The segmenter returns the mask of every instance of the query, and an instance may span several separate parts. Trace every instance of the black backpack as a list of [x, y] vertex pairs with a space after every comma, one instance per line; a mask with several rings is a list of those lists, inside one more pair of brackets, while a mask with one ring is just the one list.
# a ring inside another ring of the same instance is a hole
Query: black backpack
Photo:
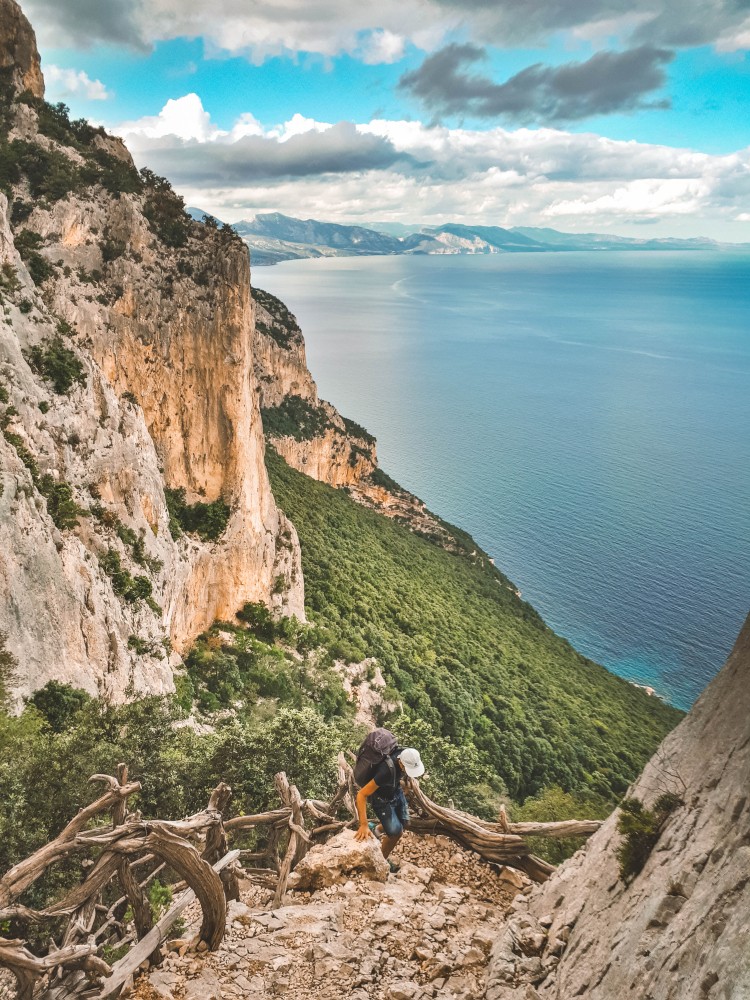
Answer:
[[392, 777], [395, 769], [390, 756], [397, 747], [396, 737], [388, 730], [384, 728], [377, 728], [369, 733], [357, 751], [353, 774], [355, 782], [360, 788], [364, 787], [372, 778], [377, 766], [385, 760], [391, 765]]

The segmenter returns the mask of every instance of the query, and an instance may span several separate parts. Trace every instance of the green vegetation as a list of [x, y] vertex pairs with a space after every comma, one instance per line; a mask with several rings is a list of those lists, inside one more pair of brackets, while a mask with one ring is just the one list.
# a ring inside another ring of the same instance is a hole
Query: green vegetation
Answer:
[[51, 383], [53, 389], [59, 395], [68, 394], [76, 384], [85, 385], [86, 381], [85, 369], [75, 353], [66, 346], [60, 336], [56, 335], [53, 339], [31, 348], [26, 353], [26, 359], [32, 369]]
[[621, 811], [618, 820], [618, 832], [624, 837], [616, 852], [619, 865], [621, 879], [627, 883], [633, 880], [643, 868], [659, 838], [664, 825], [671, 814], [684, 803], [678, 795], [668, 792], [659, 796], [651, 810], [647, 809], [640, 800], [632, 798], [623, 800], [620, 807]]
[[202, 712], [214, 712], [234, 705], [247, 717], [260, 700], [274, 700], [283, 706], [299, 709], [311, 705], [326, 720], [349, 715], [349, 709], [341, 680], [324, 650], [310, 648], [316, 637], [310, 635], [311, 630], [288, 617], [276, 623], [263, 605], [246, 605], [242, 616], [251, 622], [248, 629], [221, 622], [199, 637], [186, 659], [187, 675], [180, 692], [184, 707], [189, 708], [194, 699]]
[[265, 433], [269, 437], [282, 437], [289, 436], [298, 441], [311, 440], [323, 434], [331, 424], [323, 408], [317, 408], [298, 395], [287, 396], [278, 406], [261, 409], [261, 414]]
[[45, 498], [47, 502], [47, 511], [56, 526], [61, 530], [67, 530], [78, 526], [80, 516], [85, 516], [89, 513], [75, 501], [71, 485], [64, 480], [56, 481], [51, 474], [47, 473], [40, 478], [36, 484], [39, 491]]
[[295, 342], [301, 338], [301, 332], [294, 316], [289, 311], [284, 303], [274, 295], [258, 288], [252, 288], [252, 298], [269, 313], [275, 322], [271, 327], [260, 320], [256, 319], [256, 327], [262, 333], [270, 337], [282, 348], [289, 349]]
[[0, 430], [8, 443], [14, 448], [18, 456], [29, 471], [34, 486], [47, 502], [47, 511], [56, 526], [61, 530], [67, 530], [77, 526], [80, 517], [89, 514], [86, 510], [78, 505], [73, 496], [72, 487], [64, 480], [57, 480], [50, 473], [41, 474], [36, 459], [21, 436], [9, 429], [10, 419], [17, 414], [15, 408], [7, 405], [9, 401], [9, 395], [5, 387], [0, 387], [0, 401], [6, 408], [0, 417]]
[[66, 729], [70, 719], [92, 700], [90, 696], [84, 691], [51, 679], [45, 686], [34, 693], [30, 700], [30, 704], [37, 710], [54, 733], [61, 733]]
[[376, 445], [376, 438], [362, 426], [349, 418], [343, 417], [346, 430], [349, 435], [360, 440], [364, 440], [371, 445]]
[[[520, 806], [512, 808], [512, 822], [554, 822], [572, 819], [605, 819], [612, 811], [612, 803], [600, 797], [586, 793], [569, 793], [554, 785], [547, 788], [537, 796], [528, 799]], [[528, 840], [532, 852], [553, 864], [559, 864], [585, 843], [585, 838], [555, 839], [531, 836]]]
[[16, 677], [18, 662], [11, 652], [6, 649], [7, 637], [6, 633], [0, 631], [0, 713], [5, 712], [9, 708], [10, 690]]
[[110, 548], [99, 560], [100, 565], [106, 574], [111, 578], [114, 591], [128, 603], [134, 603], [140, 600], [145, 601], [152, 610], [157, 614], [162, 611], [152, 598], [152, 584], [148, 577], [142, 575], [132, 576], [122, 565], [120, 554], [115, 550]]
[[165, 492], [167, 507], [170, 516], [169, 529], [174, 539], [179, 538], [183, 532], [198, 535], [203, 541], [216, 541], [221, 537], [227, 526], [231, 513], [229, 505], [221, 498], [209, 503], [201, 502], [187, 505], [185, 488], [171, 489], [167, 488]]
[[39, 249], [43, 244], [43, 240], [40, 235], [25, 228], [15, 239], [15, 244], [19, 254], [26, 265], [35, 284], [40, 285], [54, 274], [54, 267], [39, 253]]
[[185, 211], [184, 200], [174, 192], [169, 182], [146, 168], [140, 172], [146, 188], [146, 197], [143, 212], [152, 230], [165, 245], [178, 249], [187, 243], [192, 221]]
[[514, 799], [523, 800], [554, 784], [567, 791], [583, 791], [610, 800], [621, 795], [666, 733], [682, 715], [586, 659], [550, 630], [531, 606], [517, 598], [509, 581], [485, 559], [472, 560], [443, 550], [376, 513], [354, 504], [346, 495], [295, 472], [268, 448], [267, 460], [276, 499], [295, 525], [301, 540], [308, 612], [312, 621], [328, 629], [332, 643], [339, 642], [353, 661], [376, 655], [390, 683], [411, 714], [458, 745], [477, 748], [489, 776], [501, 779]]

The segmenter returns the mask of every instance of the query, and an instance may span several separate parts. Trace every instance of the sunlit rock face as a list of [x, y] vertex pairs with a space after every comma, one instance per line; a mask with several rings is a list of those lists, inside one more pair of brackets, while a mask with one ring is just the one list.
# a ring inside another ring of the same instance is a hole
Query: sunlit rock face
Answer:
[[[21, 696], [55, 678], [114, 699], [173, 689], [172, 668], [197, 634], [217, 619], [230, 619], [246, 601], [262, 601], [287, 614], [305, 615], [299, 546], [294, 528], [276, 506], [267, 478], [254, 357], [255, 337], [248, 254], [239, 240], [189, 221], [180, 245], [166, 243], [149, 219], [148, 191], [123, 192], [96, 179], [87, 185], [84, 172], [100, 152], [132, 175], [132, 161], [120, 140], [97, 134], [84, 145], [41, 134], [34, 104], [12, 103], [9, 137], [31, 143], [83, 177], [64, 197], [34, 197], [24, 176], [13, 186], [11, 202], [0, 194], [0, 266], [5, 265], [0, 336], [1, 379], [5, 390], [0, 541], [0, 628], [19, 664], [15, 693]], [[13, 0], [0, 0], [0, 64], [10, 67], [15, 89], [44, 93], [33, 32]], [[228, 524], [214, 541], [187, 534], [171, 537], [165, 490], [181, 488], [188, 504], [224, 501], [229, 509]], [[53, 342], [60, 342], [82, 368], [84, 377], [62, 393], [55, 392], [40, 366], [27, 360], [34, 345], [45, 351]], [[70, 486], [72, 501], [82, 510], [76, 526], [56, 527], [38, 484], [44, 474]], [[153, 588], [150, 600], [125, 598], [106, 558], [115, 551], [126, 574], [147, 578]]]

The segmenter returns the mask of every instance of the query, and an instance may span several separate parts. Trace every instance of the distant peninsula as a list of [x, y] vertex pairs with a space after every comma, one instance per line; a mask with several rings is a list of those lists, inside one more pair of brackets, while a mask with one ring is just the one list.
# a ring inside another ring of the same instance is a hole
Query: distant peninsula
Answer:
[[[288, 260], [311, 258], [374, 255], [450, 255], [582, 251], [645, 251], [666, 250], [689, 251], [716, 251], [729, 250], [750, 252], [750, 244], [729, 244], [702, 237], [684, 239], [674, 238], [639, 239], [599, 233], [565, 233], [550, 228], [485, 226], [448, 223], [437, 227], [430, 226], [372, 222], [365, 226], [337, 224], [310, 219], [303, 220], [278, 213], [259, 213], [232, 226], [249, 248], [255, 265], [269, 265]], [[206, 215], [200, 208], [189, 208], [189, 213], [198, 221]]]

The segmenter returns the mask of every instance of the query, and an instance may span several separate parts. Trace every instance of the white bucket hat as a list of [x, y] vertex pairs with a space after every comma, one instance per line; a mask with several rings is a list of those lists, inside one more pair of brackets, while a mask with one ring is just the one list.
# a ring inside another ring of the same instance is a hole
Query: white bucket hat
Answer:
[[405, 748], [400, 752], [399, 759], [403, 764], [407, 775], [412, 778], [417, 778], [421, 776], [425, 773], [425, 768], [418, 751], [413, 748]]

